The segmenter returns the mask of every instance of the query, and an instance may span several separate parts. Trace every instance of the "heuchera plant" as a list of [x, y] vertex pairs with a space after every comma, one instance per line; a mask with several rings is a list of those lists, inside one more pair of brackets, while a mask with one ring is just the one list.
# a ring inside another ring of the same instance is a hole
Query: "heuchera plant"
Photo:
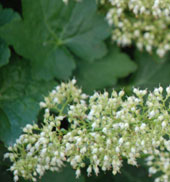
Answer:
[[[128, 46], [135, 43], [139, 50], [143, 50], [144, 49], [150, 53], [154, 50], [162, 58], [166, 53], [166, 52], [170, 50], [170, 31], [168, 27], [170, 26], [170, 0], [148, 0], [150, 1], [144, 0], [95, 0], [98, 2], [106, 9], [106, 18], [108, 22], [113, 28], [112, 39], [119, 45], [124, 46]], [[62, 0], [67, 4], [68, 0]]]
[[[128, 164], [137, 165], [137, 158], [141, 158], [145, 157], [146, 163], [149, 167], [149, 172], [151, 175], [161, 171], [162, 175], [156, 178], [154, 182], [168, 182], [170, 179], [170, 142], [169, 137], [170, 125], [170, 119], [169, 115], [170, 109], [169, 99], [170, 95], [170, 86], [164, 92], [163, 87], [155, 88], [153, 92], [149, 92], [146, 90], [140, 90], [134, 87], [132, 96], [126, 96], [124, 91], [117, 92], [113, 89], [111, 95], [107, 92], [101, 93], [96, 92], [91, 96], [84, 94], [81, 89], [75, 86], [76, 80], [74, 79], [68, 83], [62, 83], [50, 92], [49, 96], [45, 97], [45, 101], [40, 103], [41, 108], [45, 108], [43, 123], [30, 125], [28, 123], [23, 130], [23, 134], [16, 141], [16, 143], [8, 148], [9, 152], [5, 154], [5, 158], [9, 158], [13, 163], [10, 169], [14, 175], [14, 181], [18, 181], [20, 176], [28, 180], [36, 181], [38, 175], [41, 178], [46, 170], [57, 171], [67, 162], [74, 168], [77, 177], [81, 176], [81, 169], [87, 167], [87, 175], [89, 176], [93, 171], [97, 176], [100, 171], [112, 170], [114, 175], [119, 172], [122, 165], [122, 158], [127, 159]], [[69, 127], [64, 129], [61, 122], [68, 121]], [[89, 162], [88, 166], [84, 163], [87, 159]]]

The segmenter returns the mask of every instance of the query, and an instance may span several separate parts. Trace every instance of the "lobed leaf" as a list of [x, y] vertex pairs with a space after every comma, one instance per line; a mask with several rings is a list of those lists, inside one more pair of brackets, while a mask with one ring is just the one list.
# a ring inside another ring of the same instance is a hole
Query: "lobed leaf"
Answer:
[[28, 123], [32, 123], [32, 121], [36, 121], [36, 119], [39, 109], [39, 102], [44, 94], [46, 94], [49, 89], [53, 88], [53, 87], [57, 83], [53, 81], [44, 82], [46, 81], [37, 81], [32, 78], [30, 72], [30, 66], [28, 61], [19, 59], [18, 57], [13, 56], [10, 63], [6, 66], [0, 69], [0, 83], [1, 81], [0, 90], [0, 104], [1, 112], [0, 123], [1, 128], [0, 131], [2, 131], [0, 135], [0, 139], [7, 145], [11, 145], [21, 133], [23, 127]]
[[93, 90], [100, 89], [110, 86], [115, 85], [117, 82], [118, 78], [120, 78], [128, 76], [128, 75], [136, 70], [136, 64], [125, 54], [120, 52], [119, 48], [115, 47], [111, 47], [109, 53], [103, 58], [97, 61], [93, 62], [92, 63], [83, 61], [79, 62], [78, 67], [76, 73], [76, 77], [79, 83], [83, 88], [86, 92], [92, 92]]
[[36, 78], [39, 79], [49, 80], [54, 77], [66, 80], [72, 75], [72, 72], [75, 68], [75, 61], [72, 54], [73, 53], [77, 56], [86, 60], [94, 60], [102, 57], [106, 54], [107, 50], [103, 40], [107, 38], [109, 34], [109, 28], [102, 15], [97, 14], [97, 9], [95, 1], [87, 0], [79, 3], [71, 2], [66, 6], [61, 0], [36, 0], [38, 1], [30, 0], [22, 0], [23, 10], [23, 18], [14, 21], [7, 25], [3, 26], [0, 30], [1, 36], [6, 40], [9, 45], [12, 45], [17, 53], [30, 60], [33, 68], [33, 73]]
[[[1, 27], [6, 24], [10, 22], [14, 19], [18, 17], [18, 14], [16, 13], [11, 9], [3, 9], [1, 5], [0, 6], [0, 27]], [[10, 55], [10, 49], [9, 49], [7, 44], [6, 43], [3, 39], [0, 39], [0, 67], [5, 65], [8, 64], [11, 53]]]
[[170, 63], [168, 58], [167, 58], [160, 62], [157, 57], [152, 56], [146, 53], [143, 53], [137, 52], [135, 56], [136, 61], [138, 65], [138, 67], [137, 71], [132, 77], [130, 85], [132, 85], [138, 87], [152, 89], [160, 84], [164, 87], [168, 86], [170, 83]]

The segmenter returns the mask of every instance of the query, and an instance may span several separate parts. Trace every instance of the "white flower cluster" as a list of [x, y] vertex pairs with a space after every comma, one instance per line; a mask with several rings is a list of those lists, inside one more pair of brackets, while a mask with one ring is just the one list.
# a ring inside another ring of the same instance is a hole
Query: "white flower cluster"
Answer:
[[[92, 96], [88, 96], [75, 86], [76, 81], [73, 80], [68, 83], [63, 83], [55, 89], [45, 98], [45, 102], [41, 102], [40, 106], [45, 108], [44, 121], [39, 127], [38, 124], [28, 125], [23, 129], [23, 133], [13, 146], [9, 146], [9, 153], [5, 154], [5, 157], [9, 157], [13, 164], [10, 169], [14, 175], [14, 180], [18, 181], [19, 176], [36, 181], [36, 176], [43, 177], [45, 170], [58, 171], [64, 164], [64, 162], [69, 162], [72, 167], [76, 170], [76, 175], [78, 178], [81, 174], [81, 168], [86, 167], [85, 160], [89, 159], [89, 164], [87, 168], [88, 177], [93, 171], [97, 176], [100, 170], [112, 170], [114, 175], [119, 172], [122, 165], [122, 158], [126, 158], [129, 164], [133, 165], [137, 165], [137, 159], [143, 156], [147, 156], [147, 163], [149, 167], [149, 173], [153, 174], [159, 171], [163, 171], [163, 175], [155, 179], [155, 182], [166, 182], [170, 181], [170, 154], [167, 152], [170, 151], [170, 142], [169, 137], [170, 125], [170, 119], [169, 115], [170, 109], [170, 105], [168, 101], [170, 97], [170, 86], [164, 91], [162, 87], [156, 88], [152, 93], [145, 90], [133, 89], [134, 95], [127, 97], [123, 90], [117, 93], [114, 89], [110, 95], [108, 92], [101, 93], [95, 92]], [[69, 128], [62, 128], [62, 121], [67, 120], [69, 124]], [[165, 98], [162, 94], [166, 91]]]
[[170, 0], [149, 0], [151, 1], [143, 0], [108, 0], [110, 7], [106, 16], [109, 24], [114, 26], [112, 39], [120, 45], [125, 46], [129, 45], [135, 42], [138, 48], [141, 50], [144, 48], [150, 53], [156, 49], [156, 53], [162, 58], [166, 52], [170, 50], [170, 32], [169, 28], [170, 24]]

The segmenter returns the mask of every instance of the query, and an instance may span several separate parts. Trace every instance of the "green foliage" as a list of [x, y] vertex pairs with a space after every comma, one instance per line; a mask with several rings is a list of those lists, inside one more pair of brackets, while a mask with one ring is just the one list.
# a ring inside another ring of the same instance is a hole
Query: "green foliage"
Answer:
[[114, 177], [111, 171], [106, 173], [100, 172], [99, 176], [91, 175], [93, 176], [87, 177], [86, 178], [86, 182], [103, 182], [101, 181], [110, 182], [153, 182], [153, 179], [154, 178], [146, 176], [148, 175], [147, 169], [142, 163], [141, 166], [137, 167], [130, 166], [125, 163], [127, 162], [124, 162], [123, 166], [124, 166], [121, 170], [121, 172], [115, 176]]
[[[6, 146], [12, 145], [22, 132], [22, 128], [27, 124], [39, 121], [38, 116], [40, 112], [39, 103], [48, 92], [61, 81], [71, 79], [74, 77], [78, 80], [78, 83], [86, 93], [91, 93], [95, 90], [103, 91], [106, 88], [123, 88], [129, 92], [133, 86], [151, 89], [160, 84], [164, 87], [170, 85], [170, 68], [169, 55], [162, 60], [152, 55], [137, 51], [132, 47], [122, 50], [111, 43], [111, 31], [105, 20], [105, 16], [102, 9], [98, 8], [95, 0], [84, 0], [78, 3], [71, 1], [66, 5], [60, 0], [21, 0], [22, 6], [21, 9], [19, 0], [13, 1], [2, 1], [0, 5], [0, 143], [0, 157], [0, 177], [3, 182], [12, 181], [12, 174], [7, 170], [10, 166], [9, 162], [3, 160], [3, 155], [6, 151]], [[146, 169], [143, 165], [137, 169], [126, 166], [123, 168], [120, 175], [112, 176], [109, 172], [105, 174], [101, 173], [98, 178], [93, 176], [88, 178], [85, 172], [80, 181], [96, 181], [133, 182], [150, 181], [146, 173]], [[43, 178], [46, 182], [75, 180], [72, 169], [67, 167], [60, 173], [52, 174], [48, 174]]]
[[161, 85], [165, 87], [169, 85], [170, 83], [170, 62], [168, 58], [167, 57], [163, 59], [160, 63], [159, 58], [153, 56], [153, 57], [146, 53], [142, 53], [138, 52], [135, 54], [135, 58], [137, 62], [138, 66], [138, 70], [132, 78], [131, 83], [131, 85], [134, 85], [138, 87], [152, 89], [160, 84]]
[[[11, 9], [3, 9], [1, 5], [0, 6], [0, 28], [6, 24], [10, 22], [18, 16], [17, 13], [16, 13]], [[0, 67], [8, 63], [9, 62], [10, 54], [10, 50], [7, 45], [5, 41], [0, 38]]]
[[1, 52], [0, 57], [0, 67], [6, 64], [8, 64], [10, 56], [10, 50], [5, 42], [1, 39], [0, 40], [0, 54]]
[[119, 52], [121, 51], [115, 46], [110, 48], [109, 52], [106, 56], [95, 62], [89, 62], [81, 61], [78, 65], [76, 76], [80, 85], [82, 85], [83, 89], [87, 92], [92, 92], [99, 89], [105, 88], [111, 85], [115, 85], [117, 82], [119, 77], [120, 78], [125, 77], [136, 70], [136, 65], [126, 54]]
[[75, 178], [75, 171], [68, 165], [67, 164], [64, 168], [57, 173], [47, 172], [43, 177], [41, 181], [43, 182], [52, 181], [50, 182], [55, 181], [56, 181], [56, 179], [59, 181], [64, 182], [68, 182], [68, 178], [69, 180], [69, 182], [85, 182], [85, 178], [86, 177], [82, 176], [78, 179]]
[[[8, 152], [7, 151], [7, 150], [1, 142], [0, 143], [0, 177], [2, 182], [8, 181], [9, 182], [13, 182], [12, 176], [9, 171], [8, 169], [10, 165], [9, 161], [4, 161], [4, 153]], [[2, 115], [2, 112], [1, 113]], [[1, 131], [2, 133], [2, 130]]]
[[61, 79], [67, 79], [71, 76], [72, 72], [75, 68], [75, 61], [73, 57], [72, 52], [77, 56], [86, 60], [93, 60], [101, 57], [105, 55], [107, 51], [106, 47], [103, 41], [109, 34], [109, 29], [102, 15], [98, 15], [96, 12], [96, 6], [95, 1], [88, 0], [80, 3], [71, 3], [66, 6], [63, 4], [62, 0], [50, 0], [52, 1], [44, 0], [22, 0], [23, 10], [23, 18], [20, 18], [3, 27], [0, 31], [1, 35], [5, 39], [7, 43], [13, 46], [17, 53], [30, 60], [33, 68], [33, 73], [36, 78], [48, 80], [54, 77]]
[[7, 137], [8, 139], [8, 132], [10, 131], [11, 127], [10, 122], [7, 116], [1, 108], [0, 111], [0, 138], [3, 142]]
[[[45, 94], [56, 85], [56, 81], [37, 81], [32, 79], [30, 71], [30, 65], [27, 60], [23, 60], [15, 56], [11, 58], [11, 63], [6, 66], [1, 68], [0, 72], [1, 76], [0, 99], [0, 108], [2, 109], [1, 113], [3, 112], [0, 125], [2, 125], [1, 130], [4, 130], [0, 136], [2, 141], [9, 145], [13, 143], [17, 137], [21, 134], [21, 129], [29, 122], [35, 121], [38, 114], [39, 108], [39, 104], [38, 106], [39, 101], [44, 97], [41, 97]], [[5, 124], [3, 123], [5, 118]]]

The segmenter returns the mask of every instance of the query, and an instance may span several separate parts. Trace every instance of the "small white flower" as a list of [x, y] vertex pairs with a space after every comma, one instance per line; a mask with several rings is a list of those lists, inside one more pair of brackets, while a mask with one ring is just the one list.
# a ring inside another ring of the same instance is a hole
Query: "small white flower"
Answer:
[[93, 148], [92, 153], [93, 154], [97, 153], [98, 151], [98, 149], [97, 148]]
[[136, 151], [136, 150], [133, 146], [131, 149], [132, 154], [133, 153], [137, 152]]
[[102, 132], [106, 134], [107, 132], [107, 128], [103, 128]]
[[166, 51], [165, 50], [160, 48], [160, 49], [157, 50], [157, 54], [161, 57], [163, 57], [165, 55]]
[[120, 152], [120, 148], [117, 146], [115, 151], [118, 153]]
[[145, 122], [144, 124], [143, 122], [140, 127], [141, 130], [144, 130], [146, 126]]
[[42, 102], [40, 102], [40, 106], [41, 108], [45, 108], [46, 107], [46, 103]]
[[165, 128], [166, 126], [166, 122], [164, 122], [166, 121], [162, 122], [162, 128]]
[[106, 161], [110, 160], [109, 159], [109, 158], [106, 154], [104, 157], [105, 162]]
[[118, 142], [120, 146], [123, 142], [123, 138], [120, 138]]
[[53, 101], [55, 102], [53, 103], [58, 103], [59, 102], [58, 98], [55, 97]]
[[16, 182], [20, 179], [19, 178], [16, 174], [14, 177], [14, 181]]
[[80, 153], [84, 154], [87, 150], [86, 147], [83, 147], [80, 151]]
[[9, 153], [5, 153], [4, 155], [4, 159], [9, 158], [10, 154]]
[[90, 176], [90, 175], [92, 171], [92, 167], [90, 165], [87, 169], [88, 176]]
[[73, 80], [71, 81], [73, 85], [76, 84], [77, 81], [75, 79], [71, 79]]
[[78, 178], [81, 174], [81, 172], [79, 168], [76, 170], [76, 178]]
[[149, 173], [151, 174], [155, 174], [157, 172], [156, 168], [152, 167], [149, 168]]
[[166, 88], [166, 91], [169, 96], [170, 94], [170, 86]]
[[93, 155], [93, 159], [94, 161], [97, 160], [97, 156], [95, 155]]

